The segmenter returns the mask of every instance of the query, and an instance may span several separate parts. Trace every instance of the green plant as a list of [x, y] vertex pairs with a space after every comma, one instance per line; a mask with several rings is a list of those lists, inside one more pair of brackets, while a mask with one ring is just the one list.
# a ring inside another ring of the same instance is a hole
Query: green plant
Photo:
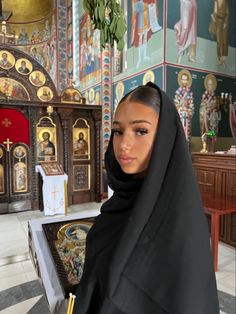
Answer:
[[210, 130], [206, 132], [206, 135], [212, 137], [216, 136], [217, 135], [215, 131], [214, 130]]
[[117, 43], [117, 49], [121, 51], [124, 47], [125, 44], [124, 39], [124, 35], [127, 29], [126, 20], [125, 22], [124, 13], [120, 5], [119, 1], [115, 0], [84, 0], [83, 3], [84, 9], [89, 15], [93, 24], [95, 29], [100, 29], [100, 42], [101, 48], [105, 48], [106, 43], [109, 43], [113, 48], [115, 40]]

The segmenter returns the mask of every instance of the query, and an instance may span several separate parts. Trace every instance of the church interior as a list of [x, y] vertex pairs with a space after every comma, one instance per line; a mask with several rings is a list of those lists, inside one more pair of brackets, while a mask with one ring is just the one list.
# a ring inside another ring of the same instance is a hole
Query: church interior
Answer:
[[[0, 245], [0, 314], [66, 313], [69, 292], [73, 292], [81, 277], [82, 267], [78, 256], [84, 255], [84, 243], [77, 252], [72, 241], [77, 233], [88, 231], [101, 206], [112, 194], [112, 190], [108, 187], [104, 159], [111, 132], [113, 115], [118, 104], [123, 96], [137, 87], [151, 81], [164, 90], [175, 105], [180, 116], [200, 191], [210, 232], [221, 314], [233, 314], [236, 310], [235, 254], [236, 240], [236, 77], [235, 67], [236, 39], [235, 34], [236, 2], [228, 0], [168, 0], [115, 0], [120, 9], [118, 22], [111, 23], [111, 10], [104, 11], [103, 28], [96, 27], [96, 20], [86, 6], [87, 1], [77, 0], [0, 0]], [[73, 267], [66, 265], [66, 256], [59, 254], [65, 244], [65, 237], [71, 240], [70, 251], [77, 255], [73, 260]], [[224, 198], [229, 199], [230, 206], [220, 207]], [[80, 220], [84, 229], [77, 230]]]

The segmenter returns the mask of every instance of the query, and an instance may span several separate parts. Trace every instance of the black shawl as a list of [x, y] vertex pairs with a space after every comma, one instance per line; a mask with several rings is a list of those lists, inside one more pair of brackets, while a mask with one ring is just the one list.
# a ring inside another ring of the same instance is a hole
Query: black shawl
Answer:
[[161, 105], [158, 128], [152, 155], [147, 173], [144, 179], [134, 179], [131, 175], [127, 175], [122, 172], [114, 156], [112, 141], [112, 135], [105, 157], [105, 161], [109, 184], [114, 191], [113, 195], [101, 208], [101, 213], [97, 218], [87, 237], [86, 259], [82, 279], [78, 287], [74, 314], [165, 314], [219, 314], [217, 293], [213, 263], [210, 247], [209, 233], [197, 183], [181, 122], [174, 104], [162, 91], [158, 89], [161, 100]]

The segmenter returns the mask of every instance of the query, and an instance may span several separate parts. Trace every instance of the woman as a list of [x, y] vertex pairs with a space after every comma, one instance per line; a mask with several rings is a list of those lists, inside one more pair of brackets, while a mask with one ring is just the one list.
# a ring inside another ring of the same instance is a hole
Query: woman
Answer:
[[86, 259], [82, 278], [78, 288], [74, 314], [120, 314], [124, 313], [135, 314], [219, 314], [215, 277], [209, 242], [209, 235], [198, 189], [181, 122], [177, 110], [169, 98], [151, 82], [137, 88], [122, 99], [115, 112], [112, 136], [105, 156], [105, 160], [109, 183], [114, 192], [113, 196], [102, 206], [101, 211], [87, 237]]

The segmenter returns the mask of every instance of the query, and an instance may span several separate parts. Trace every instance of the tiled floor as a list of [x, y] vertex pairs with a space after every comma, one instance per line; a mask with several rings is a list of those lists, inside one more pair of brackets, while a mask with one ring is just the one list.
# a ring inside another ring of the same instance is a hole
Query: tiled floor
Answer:
[[[28, 211], [15, 214], [0, 215], [0, 305], [0, 314], [50, 314], [47, 305], [46, 300], [42, 295], [42, 289], [37, 278], [35, 271], [28, 254], [28, 238], [27, 222], [32, 219], [43, 218], [43, 213], [38, 211]], [[221, 313], [232, 314], [236, 313], [235, 303], [236, 299], [235, 278], [235, 249], [220, 242], [219, 249], [219, 270], [216, 274], [221, 309]], [[102, 204], [90, 203], [70, 207], [69, 211], [69, 215], [84, 209], [94, 209], [100, 207]]]

